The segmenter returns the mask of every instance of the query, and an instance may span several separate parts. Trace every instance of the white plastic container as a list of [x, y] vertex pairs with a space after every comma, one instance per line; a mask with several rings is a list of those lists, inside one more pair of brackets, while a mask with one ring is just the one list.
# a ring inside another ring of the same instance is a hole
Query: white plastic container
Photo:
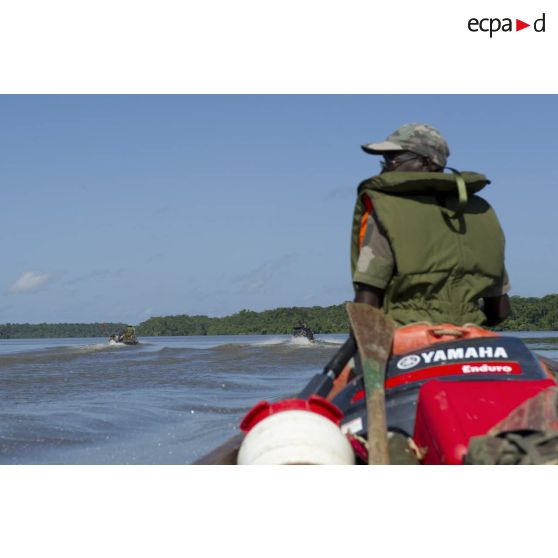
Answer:
[[354, 453], [349, 442], [338, 426], [331, 420], [319, 414], [306, 410], [286, 410], [271, 415], [257, 423], [247, 434], [239, 450], [238, 459], [238, 465], [316, 464], [331, 465], [347, 465], [354, 464], [355, 460]]

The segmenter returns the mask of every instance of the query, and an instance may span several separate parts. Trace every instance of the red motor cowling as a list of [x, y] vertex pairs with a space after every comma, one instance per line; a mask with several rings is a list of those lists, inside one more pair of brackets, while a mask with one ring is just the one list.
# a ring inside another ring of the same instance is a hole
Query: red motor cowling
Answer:
[[539, 380], [513, 381], [506, 382], [498, 381], [472, 381], [464, 382], [432, 380], [420, 387], [414, 434], [413, 438], [416, 444], [424, 454], [423, 464], [462, 464], [471, 437], [487, 434], [490, 429], [505, 418], [521, 404], [542, 391], [557, 384], [552, 379]]

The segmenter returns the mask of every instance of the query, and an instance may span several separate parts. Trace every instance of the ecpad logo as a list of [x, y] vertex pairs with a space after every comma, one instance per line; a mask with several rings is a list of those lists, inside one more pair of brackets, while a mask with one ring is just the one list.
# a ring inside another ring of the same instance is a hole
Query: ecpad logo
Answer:
[[[468, 30], [472, 32], [488, 32], [491, 39], [493, 34], [500, 31], [505, 32], [510, 32], [514, 31], [512, 20], [512, 18], [480, 18], [482, 19], [472, 18], [468, 20]], [[545, 13], [543, 13], [541, 17], [535, 20], [532, 26], [534, 31], [538, 33], [545, 32]], [[515, 31], [520, 31], [532, 25], [516, 18], [515, 21]]]

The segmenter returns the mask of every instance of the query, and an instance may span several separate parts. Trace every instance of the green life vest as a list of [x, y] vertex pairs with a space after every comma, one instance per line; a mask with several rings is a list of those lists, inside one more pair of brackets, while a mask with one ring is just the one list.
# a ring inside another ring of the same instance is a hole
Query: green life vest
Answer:
[[495, 286], [504, 285], [504, 235], [494, 211], [484, 199], [474, 194], [491, 182], [481, 174], [465, 172], [459, 174], [390, 172], [366, 180], [359, 185], [352, 230], [351, 265], [354, 274], [359, 253], [361, 224], [365, 214], [364, 195], [371, 200], [377, 217], [387, 234], [395, 259], [394, 275], [387, 286], [384, 299], [384, 310], [400, 325], [422, 321], [462, 325], [466, 323], [485, 324], [486, 318], [479, 305], [479, 300]]

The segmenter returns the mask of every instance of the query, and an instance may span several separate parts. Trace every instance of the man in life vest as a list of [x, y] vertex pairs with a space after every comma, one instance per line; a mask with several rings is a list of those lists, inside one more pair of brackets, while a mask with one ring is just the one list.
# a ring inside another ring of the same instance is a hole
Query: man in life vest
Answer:
[[366, 153], [383, 156], [381, 173], [359, 184], [352, 229], [351, 254], [352, 277], [356, 295], [354, 300], [383, 308], [398, 326], [424, 321], [434, 324], [447, 323], [462, 325], [469, 323], [491, 326], [502, 322], [510, 314], [509, 284], [504, 262], [504, 235], [494, 210], [477, 193], [491, 182], [481, 174], [470, 172], [444, 171], [449, 153], [448, 143], [436, 129], [428, 125], [415, 123], [403, 125], [382, 142], [367, 144], [361, 147]]
[[122, 340], [125, 341], [129, 342], [134, 340], [135, 336], [135, 329], [132, 325], [127, 325], [125, 329], [123, 330], [122, 335]]

